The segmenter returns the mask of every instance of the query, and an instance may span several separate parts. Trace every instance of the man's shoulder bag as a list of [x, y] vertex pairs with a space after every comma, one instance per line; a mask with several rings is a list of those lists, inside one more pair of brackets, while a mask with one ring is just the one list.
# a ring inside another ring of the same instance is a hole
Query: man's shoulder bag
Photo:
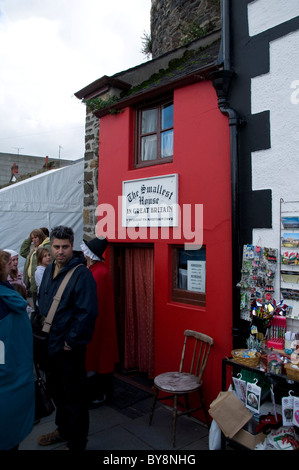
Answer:
[[46, 359], [47, 355], [48, 341], [50, 331], [55, 314], [61, 299], [64, 291], [72, 275], [77, 268], [84, 264], [79, 264], [67, 272], [58, 289], [54, 297], [50, 308], [48, 313], [46, 317], [45, 317], [38, 313], [33, 317], [32, 322], [33, 334], [34, 342], [33, 340], [34, 347], [33, 351], [34, 357], [34, 361], [42, 367], [42, 365]]

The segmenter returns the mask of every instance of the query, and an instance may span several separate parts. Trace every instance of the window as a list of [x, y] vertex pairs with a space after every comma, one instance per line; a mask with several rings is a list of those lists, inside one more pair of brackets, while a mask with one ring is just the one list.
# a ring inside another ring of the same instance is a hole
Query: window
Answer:
[[172, 249], [172, 299], [173, 301], [201, 306], [205, 306], [206, 300], [206, 247], [204, 246], [196, 250], [186, 250], [181, 246], [174, 246]]
[[152, 165], [172, 161], [173, 153], [173, 104], [172, 100], [160, 104], [140, 109], [137, 112], [137, 130], [136, 161], [136, 166], [141, 166]]

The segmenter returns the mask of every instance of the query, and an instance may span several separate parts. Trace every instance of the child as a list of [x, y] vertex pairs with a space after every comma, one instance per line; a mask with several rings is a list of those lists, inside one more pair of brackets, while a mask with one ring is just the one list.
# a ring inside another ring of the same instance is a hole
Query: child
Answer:
[[30, 319], [33, 311], [33, 309], [27, 299], [27, 290], [25, 286], [25, 285], [19, 283], [15, 283], [13, 286], [16, 291], [20, 293], [20, 294], [27, 302], [27, 312]]
[[52, 262], [51, 254], [48, 248], [44, 247], [39, 247], [41, 248], [38, 248], [36, 253], [37, 261], [37, 267], [35, 273], [35, 281], [38, 289], [39, 291], [39, 289], [46, 266]]
[[7, 279], [8, 282], [13, 285], [18, 284], [22, 285], [26, 287], [22, 279], [23, 275], [22, 274], [18, 269], [18, 254], [15, 250], [8, 249], [3, 250], [11, 255], [11, 256], [9, 264], [9, 271]]

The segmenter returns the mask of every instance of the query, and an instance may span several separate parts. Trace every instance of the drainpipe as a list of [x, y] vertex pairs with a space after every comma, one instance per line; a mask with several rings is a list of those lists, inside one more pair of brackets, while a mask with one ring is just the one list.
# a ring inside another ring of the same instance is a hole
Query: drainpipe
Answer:
[[212, 82], [218, 97], [218, 106], [221, 112], [229, 118], [230, 134], [231, 172], [231, 199], [232, 233], [232, 291], [233, 325], [232, 332], [234, 348], [239, 347], [240, 335], [240, 294], [237, 285], [240, 279], [241, 261], [242, 251], [240, 244], [239, 190], [238, 151], [238, 128], [241, 123], [236, 111], [230, 107], [228, 96], [233, 72], [231, 68], [230, 41], [230, 0], [221, 0], [222, 33], [221, 48], [219, 55], [218, 64], [222, 69], [211, 74]]

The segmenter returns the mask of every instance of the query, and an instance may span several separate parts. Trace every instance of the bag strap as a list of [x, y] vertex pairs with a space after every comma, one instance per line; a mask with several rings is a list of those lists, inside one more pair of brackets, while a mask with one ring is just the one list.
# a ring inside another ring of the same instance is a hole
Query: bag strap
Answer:
[[58, 289], [54, 297], [50, 308], [46, 318], [45, 318], [42, 330], [44, 332], [49, 333], [51, 328], [52, 323], [57, 309], [61, 299], [63, 293], [65, 288], [69, 281], [73, 273], [78, 267], [82, 265], [83, 267], [83, 264], [79, 264], [67, 272]]
[[37, 362], [35, 361], [34, 360], [34, 365], [36, 373], [36, 377], [38, 380], [42, 379], [39, 367]]

